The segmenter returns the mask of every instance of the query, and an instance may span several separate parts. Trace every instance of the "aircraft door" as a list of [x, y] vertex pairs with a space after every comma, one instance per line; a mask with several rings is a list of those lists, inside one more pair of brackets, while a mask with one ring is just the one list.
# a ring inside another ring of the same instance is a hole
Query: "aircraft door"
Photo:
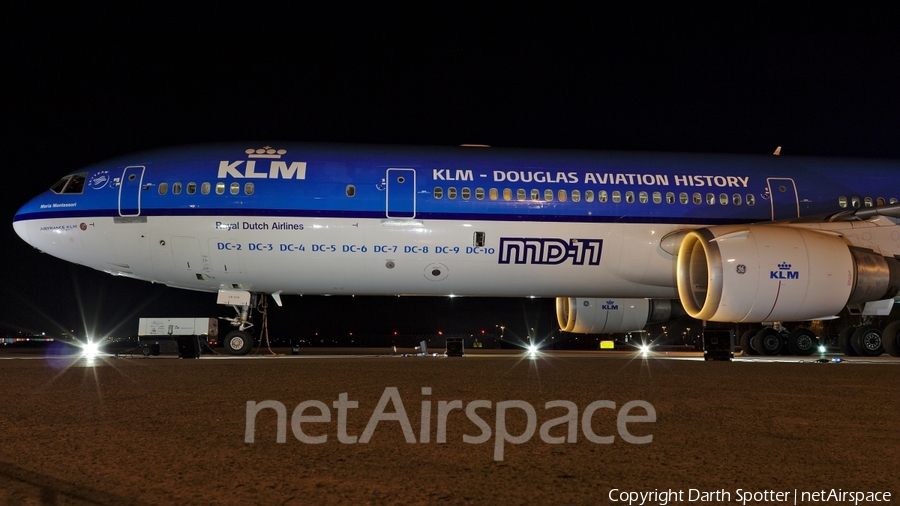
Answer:
[[140, 215], [140, 200], [141, 196], [142, 180], [145, 168], [144, 166], [130, 166], [125, 168], [119, 186], [119, 215], [123, 217], [131, 217]]
[[416, 214], [416, 179], [415, 169], [401, 168], [388, 168], [386, 174], [386, 218], [414, 218]]
[[794, 180], [789, 178], [767, 178], [768, 192], [772, 214], [772, 220], [777, 220], [795, 218], [800, 217], [800, 210], [798, 193]]

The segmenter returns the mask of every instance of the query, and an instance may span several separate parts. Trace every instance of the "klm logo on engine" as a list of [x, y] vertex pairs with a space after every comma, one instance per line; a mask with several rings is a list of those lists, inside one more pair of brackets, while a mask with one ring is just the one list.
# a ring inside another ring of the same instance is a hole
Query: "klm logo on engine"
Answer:
[[619, 310], [619, 305], [614, 302], [616, 301], [610, 300], [609, 300], [605, 302], [607, 303], [601, 305], [602, 310]]
[[[248, 155], [249, 160], [230, 161], [226, 160], [220, 161], [218, 169], [218, 178], [223, 179], [228, 177], [240, 179], [244, 178], [257, 179], [305, 179], [307, 162], [287, 162], [279, 160], [287, 151], [283, 149], [275, 149], [267, 146], [260, 149], [248, 149], [244, 152]], [[269, 159], [268, 164], [258, 159]], [[262, 162], [257, 166], [258, 161]]]
[[571, 259], [573, 265], [599, 265], [600, 261], [603, 241], [599, 239], [570, 239], [568, 242], [562, 239], [552, 238], [511, 238], [501, 237], [499, 245], [499, 264], [559, 265]]
[[799, 279], [799, 271], [795, 271], [791, 270], [792, 265], [786, 262], [784, 262], [778, 265], [778, 270], [770, 271], [770, 279], [782, 279], [786, 280], [795, 279]]

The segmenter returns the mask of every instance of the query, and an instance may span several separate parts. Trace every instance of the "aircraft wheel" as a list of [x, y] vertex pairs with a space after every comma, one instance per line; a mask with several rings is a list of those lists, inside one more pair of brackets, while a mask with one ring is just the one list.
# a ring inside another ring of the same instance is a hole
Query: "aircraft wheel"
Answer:
[[882, 343], [882, 333], [877, 327], [869, 325], [864, 325], [856, 329], [852, 336], [851, 345], [856, 352], [861, 356], [867, 356], [872, 357], [881, 355], [884, 351]]
[[800, 328], [790, 332], [787, 338], [787, 347], [794, 355], [805, 356], [812, 355], [816, 350], [818, 343], [818, 341], [814, 333], [808, 329], [804, 329]]
[[849, 326], [840, 331], [838, 339], [839, 349], [847, 356], [858, 356], [857, 352], [853, 348], [851, 343], [852, 341], [852, 336], [857, 327], [854, 326]]
[[885, 350], [887, 352], [892, 356], [896, 357], [900, 357], [900, 320], [889, 323], [882, 332], [882, 343]]
[[743, 356], [755, 356], [760, 354], [753, 347], [751, 342], [753, 337], [759, 332], [759, 329], [755, 328], [746, 331], [741, 335], [739, 343], [741, 347]]
[[225, 338], [224, 345], [226, 352], [231, 355], [246, 355], [252, 348], [253, 344], [253, 340], [250, 334], [243, 331], [236, 330], [229, 333]]
[[756, 350], [762, 354], [771, 356], [778, 355], [784, 347], [784, 341], [779, 332], [772, 328], [764, 328], [757, 333], [752, 343]]

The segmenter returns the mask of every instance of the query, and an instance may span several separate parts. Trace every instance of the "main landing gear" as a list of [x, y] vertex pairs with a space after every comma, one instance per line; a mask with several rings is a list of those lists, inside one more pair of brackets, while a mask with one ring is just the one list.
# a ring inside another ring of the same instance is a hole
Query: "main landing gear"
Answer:
[[800, 356], [810, 356], [817, 350], [818, 340], [814, 333], [808, 329], [800, 328], [788, 332], [783, 329], [778, 330], [772, 327], [757, 327], [746, 331], [741, 335], [740, 344], [745, 355], [756, 356], [763, 355], [772, 356], [780, 354], [790, 354]]
[[[897, 352], [897, 333], [899, 321], [890, 323], [883, 332], [870, 323], [872, 318], [865, 318], [862, 325], [847, 327], [840, 332], [838, 338], [838, 346], [845, 355], [852, 356], [872, 357], [881, 355], [886, 349], [893, 356], [900, 356]], [[887, 346], [884, 341], [888, 341]]]
[[[774, 327], [756, 327], [746, 331], [740, 336], [740, 345], [745, 356], [753, 356], [786, 354], [800, 356], [808, 356], [815, 353], [820, 343], [815, 334], [810, 329], [800, 328], [788, 332], [779, 326]], [[874, 323], [874, 317], [864, 317], [861, 324], [848, 326], [839, 332], [837, 338], [827, 343], [840, 349], [843, 354], [848, 356], [875, 357], [886, 352], [892, 356], [900, 357], [900, 320], [892, 322], [881, 331]]]

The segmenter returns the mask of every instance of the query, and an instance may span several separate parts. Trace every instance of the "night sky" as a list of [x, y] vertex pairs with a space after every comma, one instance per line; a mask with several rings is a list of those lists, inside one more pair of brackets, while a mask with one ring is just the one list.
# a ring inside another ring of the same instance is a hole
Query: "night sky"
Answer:
[[[254, 3], [224, 11], [193, 7], [164, 8], [125, 4], [100, 9], [29, 2], [6, 8], [2, 19], [4, 191], [1, 333], [69, 330], [135, 335], [137, 316], [231, 316], [228, 308], [215, 306], [213, 294], [182, 291], [103, 274], [41, 254], [15, 236], [11, 224], [16, 209], [70, 171], [120, 154], [173, 145], [224, 141], [249, 142], [305, 141], [437, 145], [483, 143], [491, 146], [689, 152], [770, 153], [781, 144], [784, 157], [801, 155], [900, 158], [900, 9], [862, 2], [828, 10], [820, 3], [786, 8], [780, 3], [674, 5], [560, 10], [435, 2], [398, 7], [329, 4], [328, 9], [293, 6], [286, 10]], [[551, 328], [555, 323], [553, 300], [342, 297], [285, 297], [285, 308], [271, 308], [271, 329], [281, 337], [322, 333], [470, 333], [502, 323], [522, 333], [528, 327]]]

